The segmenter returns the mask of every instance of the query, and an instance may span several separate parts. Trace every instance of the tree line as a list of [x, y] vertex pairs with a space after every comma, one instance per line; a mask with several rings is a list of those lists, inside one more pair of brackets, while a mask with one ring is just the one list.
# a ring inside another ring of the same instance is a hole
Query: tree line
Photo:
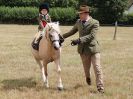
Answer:
[[[25, 21], [32, 24], [33, 20], [34, 20], [36, 16], [35, 17], [36, 13], [38, 16], [38, 12], [37, 10], [41, 2], [47, 2], [52, 10], [51, 10], [50, 14], [54, 21], [62, 21], [62, 19], [64, 19], [64, 23], [71, 23], [76, 20], [77, 17], [78, 16], [73, 14], [76, 12], [80, 5], [85, 4], [89, 6], [90, 6], [90, 15], [95, 18], [99, 20], [101, 24], [111, 24], [115, 22], [115, 21], [119, 21], [120, 23], [127, 24], [133, 24], [133, 14], [125, 15], [124, 16], [124, 12], [128, 7], [128, 0], [0, 0], [0, 8], [1, 6], [0, 12], [2, 12], [2, 9], [7, 8], [11, 8], [8, 10], [12, 10], [12, 11], [13, 14], [13, 8], [15, 12], [16, 11], [15, 8], [20, 8], [20, 10], [22, 6], [23, 10], [23, 14], [28, 16], [29, 18], [28, 14], [24, 14], [27, 13], [27, 8], [29, 12], [31, 7], [31, 12], [32, 17], [28, 19], [29, 21]], [[3, 19], [6, 15], [5, 16], [4, 13], [0, 15], [0, 22], [7, 22], [5, 21], [9, 19]], [[71, 11], [66, 9], [71, 9], [69, 8], [74, 9]], [[18, 11], [18, 12], [16, 13], [22, 13]], [[10, 11], [9, 11], [6, 13], [11, 12], [11, 11]], [[25, 23], [24, 20], [23, 22]], [[62, 9], [63, 7], [63, 11]], [[66, 12], [67, 10], [67, 14]], [[67, 15], [67, 19], [66, 17]]]

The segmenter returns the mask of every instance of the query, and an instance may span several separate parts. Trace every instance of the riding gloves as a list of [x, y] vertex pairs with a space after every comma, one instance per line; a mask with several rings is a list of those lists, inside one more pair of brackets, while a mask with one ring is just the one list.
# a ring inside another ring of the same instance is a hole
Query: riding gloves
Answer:
[[59, 33], [60, 44], [61, 46], [64, 41], [63, 35], [62, 37]]
[[81, 42], [80, 38], [79, 38], [75, 40], [72, 40], [71, 45], [74, 46], [80, 44]]

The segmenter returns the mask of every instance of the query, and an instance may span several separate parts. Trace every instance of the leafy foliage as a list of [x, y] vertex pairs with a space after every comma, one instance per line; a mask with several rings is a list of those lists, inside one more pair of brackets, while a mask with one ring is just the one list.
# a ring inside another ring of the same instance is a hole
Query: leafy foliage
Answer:
[[[14, 8], [8, 7], [0, 7], [0, 22], [9, 23], [14, 23], [18, 22], [16, 23], [26, 24], [30, 24], [37, 23], [38, 12], [38, 8], [34, 7], [12, 7]], [[51, 8], [50, 10], [50, 14], [54, 22], [55, 21], [60, 21], [62, 23], [71, 23], [75, 21], [76, 19], [76, 10], [74, 8], [70, 8], [71, 7], [67, 8]]]
[[100, 22], [105, 23], [112, 23], [121, 18], [123, 14], [123, 13], [125, 10], [126, 9], [128, 0], [90, 0], [90, 2], [91, 6], [97, 8], [96, 16], [97, 14], [96, 18], [99, 19]]
[[[0, 0], [0, 6], [1, 6], [0, 10], [1, 14], [0, 17], [0, 21], [5, 22], [8, 20], [11, 21], [24, 21], [24, 24], [26, 21], [30, 23], [33, 22], [33, 23], [36, 22], [35, 18], [38, 14], [38, 6], [39, 6], [41, 2], [45, 2], [49, 3], [50, 7], [50, 13], [53, 21], [59, 21], [63, 23], [71, 23], [75, 21], [77, 17], [76, 15], [76, 11], [75, 9], [79, 8], [79, 5], [84, 4], [86, 4], [90, 6], [91, 13], [90, 14], [92, 17], [100, 21], [100, 23], [105, 24], [111, 24], [115, 22], [117, 20], [124, 20], [121, 18], [124, 18], [123, 13], [125, 10], [128, 4], [128, 0]], [[132, 18], [126, 18], [130, 20]], [[2, 6], [6, 6], [5, 8]]]

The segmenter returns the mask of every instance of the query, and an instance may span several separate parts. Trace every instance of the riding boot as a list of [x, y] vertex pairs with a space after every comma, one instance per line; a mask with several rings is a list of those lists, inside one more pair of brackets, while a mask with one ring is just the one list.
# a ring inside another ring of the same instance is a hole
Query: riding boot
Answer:
[[40, 35], [40, 37], [36, 39], [36, 37], [32, 43], [32, 47], [36, 50], [39, 50], [39, 45], [41, 38], [42, 40], [42, 35]]

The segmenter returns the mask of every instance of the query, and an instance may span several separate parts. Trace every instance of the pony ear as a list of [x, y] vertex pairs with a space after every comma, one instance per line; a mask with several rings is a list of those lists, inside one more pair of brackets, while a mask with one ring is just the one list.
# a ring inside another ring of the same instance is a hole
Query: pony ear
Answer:
[[47, 25], [49, 32], [52, 28], [52, 24], [50, 23], [49, 23]]
[[56, 24], [59, 25], [59, 21], [57, 21]]

